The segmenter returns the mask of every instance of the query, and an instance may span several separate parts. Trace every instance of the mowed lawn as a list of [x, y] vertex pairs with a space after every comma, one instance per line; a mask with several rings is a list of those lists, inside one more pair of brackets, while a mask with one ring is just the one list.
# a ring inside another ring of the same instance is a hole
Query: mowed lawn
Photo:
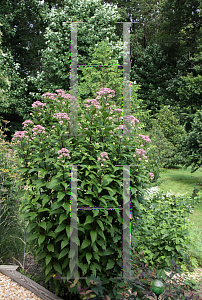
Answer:
[[174, 169], [165, 169], [161, 168], [160, 171], [160, 177], [158, 180], [160, 184], [158, 185], [160, 189], [164, 191], [164, 192], [171, 191], [175, 193], [179, 193], [182, 194], [187, 193], [188, 196], [192, 196], [193, 190], [196, 184], [202, 184], [202, 168], [198, 169], [195, 173], [191, 173], [191, 167], [186, 168], [188, 169], [184, 169], [181, 167], [177, 167]]

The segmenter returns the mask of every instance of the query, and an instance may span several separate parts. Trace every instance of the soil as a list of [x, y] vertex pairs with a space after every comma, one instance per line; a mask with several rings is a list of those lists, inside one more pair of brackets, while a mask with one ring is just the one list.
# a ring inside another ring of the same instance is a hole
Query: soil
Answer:
[[[35, 259], [34, 261], [34, 256], [30, 254], [27, 254], [25, 261], [24, 273], [23, 274], [34, 280], [41, 285], [48, 289], [52, 292], [49, 288], [47, 284], [46, 285], [43, 279], [42, 264], [43, 263], [41, 263], [37, 265], [37, 260]], [[198, 286], [197, 290], [194, 290], [190, 289], [190, 291], [186, 291], [185, 294], [187, 296], [194, 300], [198, 298], [196, 297], [199, 296], [198, 300], [202, 300], [202, 268], [197, 268], [196, 273], [198, 275], [194, 276], [195, 271], [194, 273], [190, 275], [194, 277], [194, 279], [198, 277], [199, 278], [198, 282]], [[9, 260], [4, 263], [6, 264], [12, 264], [19, 265], [19, 267], [17, 270], [19, 273], [22, 269], [22, 268], [18, 262], [11, 260]], [[153, 296], [148, 298], [152, 300], [154, 300]], [[127, 300], [127, 295], [126, 298]]]

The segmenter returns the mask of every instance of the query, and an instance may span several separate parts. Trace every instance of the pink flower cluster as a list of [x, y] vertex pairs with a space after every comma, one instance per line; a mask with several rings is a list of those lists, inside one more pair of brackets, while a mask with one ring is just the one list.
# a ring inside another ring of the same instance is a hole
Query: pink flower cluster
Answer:
[[124, 116], [125, 120], [128, 122], [132, 121], [131, 122], [134, 126], [136, 121], [138, 124], [139, 122], [139, 120], [133, 116], [131, 115], [127, 115], [129, 116]]
[[139, 134], [140, 137], [145, 141], [150, 143], [151, 141], [149, 137], [147, 136], [146, 136]]
[[[53, 117], [59, 119], [59, 120], [63, 119], [70, 120], [70, 119], [67, 114], [68, 113], [57, 113], [53, 114]], [[59, 122], [61, 123], [62, 122], [63, 124], [63, 121]], [[70, 121], [67, 122], [70, 123]]]
[[83, 105], [87, 107], [95, 106], [97, 108], [102, 108], [102, 106], [100, 106], [98, 101], [95, 99], [89, 99], [85, 101], [88, 103], [92, 103], [90, 105], [86, 104]]
[[37, 135], [38, 132], [40, 135], [41, 131], [43, 133], [45, 133], [45, 128], [40, 125], [35, 125], [32, 130], [33, 132], [34, 137], [36, 135]]
[[103, 94], [108, 94], [108, 97], [111, 98], [115, 96], [115, 91], [110, 89], [111, 88], [101, 88], [99, 92], [97, 92], [95, 93], [99, 95], [95, 98], [98, 99], [100, 99], [102, 94], [105, 95]]
[[[57, 154], [60, 154], [58, 158], [59, 159], [65, 157], [63, 156], [68, 156], [70, 160], [71, 156], [68, 154], [70, 153], [68, 149], [64, 148], [63, 148], [57, 152], [59, 153]], [[65, 162], [63, 159], [63, 164]]]
[[[123, 129], [127, 130], [128, 132], [128, 130], [125, 125], [119, 125], [119, 126], [114, 129], [114, 130]], [[126, 132], [127, 131], [123, 131], [124, 135]]]
[[31, 120], [27, 120], [21, 124], [25, 125], [23, 126], [25, 127], [29, 125], [27, 124], [32, 124], [30, 125], [34, 124]]
[[[145, 156], [146, 152], [144, 149], [137, 149], [136, 147], [136, 154], [138, 155], [142, 155], [143, 157], [147, 159], [147, 158], [146, 154]], [[137, 159], [140, 161], [143, 159], [141, 158]], [[135, 154], [134, 153], [133, 157], [137, 156]], [[146, 162], [148, 162], [147, 160]]]
[[103, 161], [105, 161], [107, 160], [103, 157], [107, 157], [105, 158], [109, 159], [108, 154], [105, 152], [103, 152], [99, 155], [102, 156], [98, 158], [98, 161], [101, 160], [101, 157]]
[[154, 177], [154, 174], [151, 172], [149, 172], [148, 175], [150, 175], [150, 176], [153, 181]]
[[42, 107], [46, 105], [46, 103], [43, 103], [39, 101], [37, 101], [32, 104], [32, 108], [40, 106], [42, 106]]
[[[29, 137], [24, 135], [29, 132], [25, 131], [16, 131], [18, 132], [14, 133], [14, 135], [12, 139], [13, 143], [15, 139], [16, 138], [20, 138], [21, 139], [25, 137], [27, 138]], [[21, 142], [19, 140], [18, 139], [17, 143]]]

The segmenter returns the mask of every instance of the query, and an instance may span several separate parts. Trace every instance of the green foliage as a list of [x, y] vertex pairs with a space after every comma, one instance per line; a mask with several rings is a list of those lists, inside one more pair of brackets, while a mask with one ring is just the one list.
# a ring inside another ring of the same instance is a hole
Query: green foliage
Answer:
[[143, 250], [146, 258], [146, 262], [150, 265], [154, 265], [154, 263], [160, 263], [161, 267], [172, 266], [172, 260], [181, 259], [180, 263], [182, 266], [184, 253], [187, 253], [188, 247], [190, 241], [189, 234], [190, 225], [187, 220], [186, 213], [190, 213], [192, 208], [192, 199], [184, 195], [176, 195], [168, 193], [166, 194], [161, 191], [147, 197], [147, 203], [143, 210], [144, 217], [138, 229], [134, 229], [132, 236], [132, 244], [137, 251]]
[[15, 171], [14, 167], [18, 165], [18, 157], [15, 152], [12, 148], [12, 145], [4, 141], [2, 131], [0, 131], [1, 136], [0, 143], [0, 183], [1, 187], [0, 194], [0, 259], [1, 263], [5, 263], [7, 259], [13, 257], [17, 259], [21, 259], [21, 253], [23, 250], [24, 223], [20, 219], [19, 212], [19, 208], [21, 204], [17, 196], [17, 191], [13, 191], [16, 181], [20, 181], [21, 178], [19, 170]]
[[[114, 100], [116, 104], [122, 107], [123, 97], [123, 71], [118, 69], [118, 60], [112, 59], [113, 55], [112, 47], [109, 46], [109, 41], [105, 42], [102, 41], [96, 45], [95, 51], [92, 57], [92, 65], [98, 65], [98, 67], [93, 67], [87, 66], [84, 68], [82, 68], [82, 76], [78, 88], [79, 96], [78, 98], [81, 102], [82, 107], [83, 103], [82, 99], [93, 98], [95, 97], [95, 90], [98, 90], [103, 87], [110, 86], [115, 92], [115, 96]], [[136, 84], [136, 82], [130, 82], [131, 94], [131, 114], [136, 116], [137, 119], [142, 123], [141, 128], [144, 129], [144, 123], [148, 120], [150, 111], [146, 109], [143, 103], [143, 100], [138, 98], [138, 92], [142, 86]]]
[[[8, 78], [4, 77], [2, 73], [2, 64], [0, 60], [0, 101], [1, 103], [6, 101], [6, 100], [3, 94], [4, 90], [3, 88], [6, 86], [10, 85], [10, 80], [9, 82]], [[0, 46], [1, 44], [1, 39], [2, 33], [0, 30]], [[0, 55], [5, 55], [1, 49], [0, 50]], [[8, 102], [6, 103], [7, 107], [9, 105]], [[0, 25], [2, 25], [1, 23]]]
[[[147, 296], [154, 297], [154, 293], [151, 290], [151, 286], [152, 282], [156, 279], [160, 280], [166, 287], [163, 294], [164, 299], [170, 299], [171, 291], [172, 288], [172, 299], [181, 299], [181, 296], [185, 296], [185, 292], [189, 287], [193, 288], [193, 282], [187, 278], [184, 279], [184, 283], [183, 287], [177, 283], [173, 276], [181, 274], [178, 267], [174, 261], [172, 261], [172, 270], [170, 268], [160, 269], [159, 264], [152, 267], [147, 264], [141, 263], [140, 257], [143, 258], [145, 254], [141, 251], [141, 255], [136, 252], [133, 253], [133, 263], [130, 265], [132, 270], [132, 276], [133, 277], [129, 278], [129, 274], [126, 274], [127, 280], [122, 277], [121, 281], [117, 282], [117, 280], [113, 279], [111, 280], [115, 285], [108, 295], [105, 287], [103, 287], [99, 276], [95, 278], [93, 275], [90, 278], [90, 287], [86, 287], [82, 288], [78, 278], [75, 279], [74, 282], [68, 281], [70, 284], [69, 289], [71, 289], [75, 292], [78, 291], [81, 296], [81, 299], [92, 299], [90, 298], [101, 300], [101, 299], [108, 300], [123, 299], [123, 295], [128, 297], [128, 292], [130, 289], [130, 299], [142, 300]], [[170, 277], [164, 271], [171, 271]], [[59, 279], [59, 277], [55, 276], [55, 279]], [[123, 276], [120, 273], [119, 276]], [[198, 295], [196, 299], [199, 299]]]
[[181, 1], [173, 0], [166, 0], [161, 2], [161, 9], [162, 21], [159, 27], [159, 30], [156, 36], [157, 42], [165, 49], [169, 56], [170, 61], [172, 64], [182, 56], [187, 53], [193, 53], [196, 47], [196, 43], [201, 23], [199, 6], [201, 1], [191, 0], [179, 0]]
[[[150, 140], [147, 136], [142, 136], [140, 140], [132, 138], [124, 138], [117, 144], [118, 137], [111, 135], [108, 141], [109, 130], [115, 129], [119, 122], [111, 126], [108, 118], [110, 114], [109, 110], [105, 108], [105, 100], [102, 95], [100, 102], [102, 109], [96, 108], [91, 108], [78, 116], [78, 120], [81, 124], [81, 130], [88, 135], [75, 138], [68, 135], [68, 123], [59, 124], [53, 113], [58, 112], [68, 111], [68, 101], [69, 95], [57, 90], [58, 95], [48, 94], [46, 98], [46, 106], [39, 111], [41, 103], [34, 110], [33, 123], [24, 125], [26, 128], [25, 137], [16, 133], [15, 137], [20, 140], [19, 156], [24, 161], [20, 169], [24, 179], [22, 183], [28, 182], [29, 194], [25, 199], [23, 190], [18, 196], [23, 199], [21, 210], [21, 216], [30, 223], [26, 231], [30, 234], [26, 243], [34, 245], [34, 253], [39, 256], [39, 260], [43, 260], [43, 268], [46, 281], [50, 281], [57, 294], [60, 288], [65, 286], [66, 279], [59, 284], [50, 277], [56, 272], [65, 277], [70, 278], [70, 257], [74, 261], [75, 251], [70, 252], [70, 227], [72, 218], [70, 209], [71, 181], [73, 170], [69, 168], [74, 164], [80, 164], [77, 173], [77, 181], [82, 184], [78, 188], [78, 206], [97, 207], [119, 207], [123, 202], [123, 171], [115, 164], [133, 165], [130, 170], [131, 204], [131, 211], [133, 220], [141, 221], [137, 218], [140, 208], [140, 204], [144, 203], [144, 191], [150, 184], [147, 174], [148, 170], [143, 168], [142, 164], [133, 155], [136, 151], [136, 147], [145, 147]], [[112, 287], [109, 278], [116, 276], [121, 269], [118, 264], [122, 258], [122, 218], [119, 210], [84, 210], [77, 213], [79, 222], [78, 233], [78, 242], [73, 240], [78, 246], [78, 277], [87, 277], [83, 282], [89, 283], [89, 277], [92, 273], [101, 277], [106, 282], [107, 288]], [[57, 154], [60, 149], [64, 149], [68, 147], [71, 157], [71, 165], [67, 159], [60, 163]], [[109, 159], [103, 167], [97, 158], [104, 149], [109, 152]], [[47, 132], [42, 132], [39, 137], [34, 135], [32, 125], [42, 125]], [[113, 103], [110, 97], [107, 101], [111, 109]], [[32, 145], [26, 139], [28, 134], [32, 140]], [[91, 130], [84, 131], [85, 126], [91, 126]], [[101, 135], [96, 133], [96, 129], [103, 130]], [[96, 109], [100, 112], [102, 116], [97, 116]], [[134, 127], [134, 133], [139, 130]], [[103, 119], [101, 124], [99, 118]], [[55, 129], [50, 130], [53, 125]]]
[[40, 71], [41, 65], [40, 61], [41, 59], [41, 55], [40, 50], [44, 48], [45, 44], [43, 35], [46, 25], [43, 15], [42, 11], [44, 10], [45, 5], [40, 4], [38, 0], [20, 0], [16, 1], [12, 0], [5, 0], [1, 1], [0, 8], [0, 21], [3, 25], [2, 29], [3, 35], [2, 45], [5, 52], [11, 52], [15, 63], [19, 63], [19, 72], [22, 78], [24, 78], [28, 75], [36, 75], [36, 71]]
[[161, 47], [157, 44], [148, 45], [144, 51], [138, 53], [134, 58], [134, 65], [131, 72], [132, 77], [137, 81], [137, 83], [141, 85], [141, 89], [138, 93], [143, 100], [144, 105], [146, 105], [147, 109], [151, 110], [151, 113], [154, 114], [159, 111], [162, 106], [166, 104], [167, 100], [167, 96], [166, 89], [168, 84], [168, 80], [172, 79], [172, 70], [168, 63], [167, 57]]
[[[103, 87], [110, 86], [115, 92], [115, 96], [114, 101], [121, 107], [123, 99], [122, 89], [123, 91], [123, 71], [118, 69], [118, 60], [112, 59], [113, 52], [109, 46], [109, 42], [103, 41], [96, 45], [95, 51], [92, 57], [92, 63], [91, 61], [92, 66], [89, 65], [84, 68], [82, 66], [82, 76], [81, 81], [78, 89], [80, 98], [86, 99], [95, 97], [95, 91], [99, 90]], [[95, 64], [98, 67], [94, 67]]]
[[191, 124], [191, 129], [183, 139], [181, 144], [180, 151], [180, 156], [187, 161], [183, 164], [185, 167], [192, 166], [191, 173], [195, 172], [202, 164], [202, 146], [201, 148], [202, 142], [202, 111], [198, 110]]
[[156, 119], [151, 120], [152, 128], [149, 132], [151, 137], [152, 143], [156, 148], [156, 157], [159, 157], [161, 167], [168, 167], [180, 164], [184, 162], [178, 151], [180, 151], [179, 148], [181, 145], [181, 140], [186, 133], [182, 125], [180, 125], [179, 121], [174, 114], [168, 107], [164, 106], [156, 115]]
[[[36, 97], [47, 91], [54, 92], [58, 87], [68, 92], [70, 88], [70, 76], [71, 54], [70, 43], [71, 45], [71, 22], [78, 21], [83, 23], [77, 23], [77, 38], [79, 42], [78, 51], [78, 64], [84, 65], [91, 63], [91, 59], [93, 54], [95, 45], [100, 42], [108, 38], [115, 54], [121, 58], [122, 42], [115, 33], [115, 22], [120, 20], [116, 7], [113, 8], [109, 5], [102, 6], [101, 0], [92, 1], [76, 0], [72, 6], [72, 0], [66, 0], [63, 9], [58, 8], [46, 13], [46, 20], [48, 24], [44, 36], [46, 42], [46, 46], [42, 52], [42, 72], [39, 72], [36, 78], [32, 77], [29, 78], [38, 89], [38, 93], [35, 93]], [[78, 76], [80, 80], [80, 75], [78, 71]]]
[[[201, 67], [202, 57], [202, 31], [201, 29], [198, 39], [197, 44], [197, 48], [194, 56], [190, 58], [190, 54], [188, 60], [190, 65], [189, 66], [188, 70], [185, 75], [180, 77], [181, 81], [181, 83], [178, 88], [178, 92], [180, 101], [180, 105], [183, 110], [186, 112], [182, 115], [184, 115], [185, 119], [187, 119], [189, 125], [190, 124], [192, 120], [193, 122], [194, 115], [198, 109], [201, 109], [202, 85], [202, 71]], [[187, 131], [191, 129], [190, 125]]]
[[185, 133], [184, 127], [180, 125], [179, 120], [167, 106], [165, 106], [156, 114], [157, 122], [157, 123], [161, 129], [166, 139], [170, 142], [175, 146], [179, 141], [180, 137], [184, 135]]

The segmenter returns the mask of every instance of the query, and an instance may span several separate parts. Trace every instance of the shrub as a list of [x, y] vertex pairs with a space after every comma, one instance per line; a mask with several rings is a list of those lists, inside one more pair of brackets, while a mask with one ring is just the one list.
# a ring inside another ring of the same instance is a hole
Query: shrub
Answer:
[[[77, 174], [77, 181], [82, 183], [78, 188], [78, 206], [94, 208], [90, 210], [78, 211], [79, 226], [78, 231], [78, 240], [73, 240], [74, 245], [78, 246], [78, 276], [86, 276], [87, 280], [80, 280], [89, 284], [90, 274], [98, 275], [105, 282], [108, 289], [112, 287], [109, 279], [117, 275], [121, 268], [118, 264], [122, 259], [122, 220], [119, 210], [110, 210], [123, 205], [123, 169], [114, 165], [132, 165], [130, 174], [131, 200], [131, 210], [132, 216], [136, 221], [140, 208], [140, 204], [144, 203], [144, 191], [150, 184], [149, 174], [145, 164], [146, 143], [150, 142], [149, 137], [140, 134], [135, 136], [139, 129], [133, 126], [132, 130], [133, 136], [120, 138], [112, 134], [115, 129], [121, 129], [125, 127], [117, 127], [121, 118], [122, 109], [112, 110], [114, 104], [110, 98], [115, 92], [104, 88], [98, 92], [99, 96], [93, 100], [88, 100], [91, 104], [82, 115], [78, 115], [79, 127], [78, 134], [84, 132], [84, 136], [72, 137], [69, 133], [69, 117], [67, 116], [69, 101], [75, 99], [61, 90], [57, 90], [58, 95], [47, 93], [43, 95], [47, 102], [43, 103], [37, 101], [32, 106], [34, 111], [33, 120], [26, 120], [23, 124], [26, 130], [15, 134], [12, 140], [19, 139], [19, 144], [18, 148], [23, 162], [20, 169], [25, 178], [29, 180], [29, 195], [22, 203], [22, 217], [29, 221], [27, 231], [29, 235], [28, 241], [35, 246], [35, 255], [40, 255], [39, 260], [43, 260], [43, 268], [46, 280], [50, 282], [58, 295], [60, 289], [65, 287], [75, 268], [71, 269], [70, 261], [76, 254], [76, 250], [70, 252], [70, 221], [75, 220], [77, 229], [77, 219], [70, 215], [71, 211], [70, 200], [77, 197], [76, 193], [72, 195], [71, 190], [73, 166], [70, 170], [71, 165], [81, 164]], [[54, 281], [52, 276], [57, 271], [63, 278], [60, 284]], [[134, 117], [130, 116], [127, 121], [140, 122]], [[118, 121], [111, 118], [114, 114], [115, 119], [118, 113]], [[104, 213], [96, 208], [103, 207]], [[23, 190], [20, 196], [24, 197]], [[106, 108], [108, 103], [110, 109]]]
[[190, 240], [189, 234], [189, 230], [191, 227], [185, 214], [192, 211], [192, 198], [185, 195], [176, 195], [168, 193], [166, 194], [161, 191], [156, 192], [148, 195], [146, 204], [143, 209], [143, 213], [144, 217], [139, 225], [134, 224], [135, 229], [132, 233], [132, 246], [139, 252], [143, 250], [148, 263], [151, 265], [158, 262], [162, 267], [172, 266], [172, 260], [176, 261], [178, 258], [183, 265], [183, 255], [188, 252]]
[[159, 157], [161, 167], [166, 167], [168, 168], [175, 165], [178, 165], [184, 162], [184, 159], [179, 155], [180, 149], [179, 150], [181, 140], [186, 134], [184, 128], [180, 125], [179, 121], [169, 109], [166, 105], [156, 115], [157, 119], [151, 120], [152, 128], [148, 133], [150, 137], [152, 142], [156, 147], [156, 157]]

